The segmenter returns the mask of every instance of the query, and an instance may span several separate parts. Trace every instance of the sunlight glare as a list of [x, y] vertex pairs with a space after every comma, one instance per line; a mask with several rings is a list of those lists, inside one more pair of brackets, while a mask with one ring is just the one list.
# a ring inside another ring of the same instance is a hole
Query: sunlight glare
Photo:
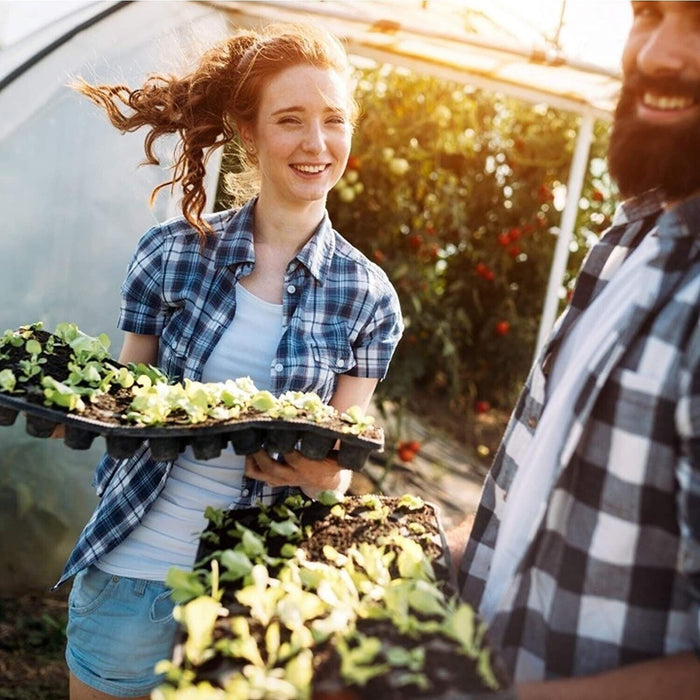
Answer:
[[[551, 40], [555, 39], [559, 30], [559, 43], [565, 56], [569, 59], [598, 65], [615, 70], [619, 68], [623, 45], [631, 23], [631, 11], [629, 0], [463, 0], [462, 6], [479, 10], [491, 16], [506, 29], [529, 44], [536, 35]], [[560, 17], [563, 23], [559, 29]]]

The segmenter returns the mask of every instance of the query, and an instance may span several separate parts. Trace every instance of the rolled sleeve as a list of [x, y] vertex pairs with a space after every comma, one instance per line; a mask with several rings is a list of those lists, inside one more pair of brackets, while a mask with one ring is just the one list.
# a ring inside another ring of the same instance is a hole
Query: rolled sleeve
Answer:
[[349, 374], [357, 377], [384, 379], [388, 370], [389, 365], [403, 332], [403, 320], [398, 299], [393, 288], [384, 295], [375, 306], [372, 314], [359, 336], [353, 348], [356, 362]]
[[162, 278], [163, 238], [160, 227], [153, 227], [141, 239], [130, 263], [126, 277], [121, 287], [121, 303], [118, 327], [127, 332], [149, 335], [160, 335], [164, 325], [166, 317], [162, 291]]

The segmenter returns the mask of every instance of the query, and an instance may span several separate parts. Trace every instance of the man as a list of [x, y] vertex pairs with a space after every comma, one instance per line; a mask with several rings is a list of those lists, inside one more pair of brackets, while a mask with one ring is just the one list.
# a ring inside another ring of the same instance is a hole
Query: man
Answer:
[[626, 200], [607, 233], [585, 260], [569, 308], [559, 321], [528, 378], [486, 482], [460, 568], [462, 596], [479, 610], [517, 685], [519, 699], [580, 698], [700, 698], [700, 354], [700, 2], [632, 2], [633, 22], [623, 56], [624, 82], [611, 137], [610, 170]]

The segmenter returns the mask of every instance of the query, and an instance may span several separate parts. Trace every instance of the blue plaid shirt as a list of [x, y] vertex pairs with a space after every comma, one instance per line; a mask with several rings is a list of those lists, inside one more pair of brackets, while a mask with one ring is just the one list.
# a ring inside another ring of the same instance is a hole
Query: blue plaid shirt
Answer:
[[[287, 267], [284, 280], [283, 333], [270, 369], [273, 394], [290, 390], [317, 392], [326, 403], [333, 395], [339, 374], [382, 379], [404, 328], [398, 298], [385, 273], [333, 230], [327, 214], [310, 239]], [[236, 314], [236, 284], [254, 269], [253, 229], [255, 198], [238, 211], [226, 211], [206, 216], [216, 235], [208, 236], [203, 247], [195, 231], [181, 216], [151, 229], [141, 239], [122, 287], [122, 303], [118, 326], [128, 332], [159, 336], [159, 365], [170, 378], [199, 380], [207, 358]], [[97, 466], [93, 483], [101, 500], [73, 550], [56, 587], [121, 543], [142, 519], [163, 488], [173, 463], [153, 461], [146, 443], [131, 457], [122, 461], [105, 455]], [[296, 489], [274, 488], [244, 477], [242, 498], [230, 507], [246, 508], [259, 501], [270, 503]]]

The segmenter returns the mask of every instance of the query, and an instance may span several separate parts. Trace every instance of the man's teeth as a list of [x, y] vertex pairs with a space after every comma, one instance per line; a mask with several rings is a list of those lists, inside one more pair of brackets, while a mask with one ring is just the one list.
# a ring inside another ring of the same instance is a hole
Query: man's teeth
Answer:
[[326, 165], [293, 165], [296, 169], [306, 173], [317, 173], [321, 172], [325, 169]]
[[663, 96], [647, 92], [643, 96], [643, 101], [644, 105], [655, 109], [672, 111], [686, 109], [692, 106], [694, 102], [692, 98], [676, 96]]

